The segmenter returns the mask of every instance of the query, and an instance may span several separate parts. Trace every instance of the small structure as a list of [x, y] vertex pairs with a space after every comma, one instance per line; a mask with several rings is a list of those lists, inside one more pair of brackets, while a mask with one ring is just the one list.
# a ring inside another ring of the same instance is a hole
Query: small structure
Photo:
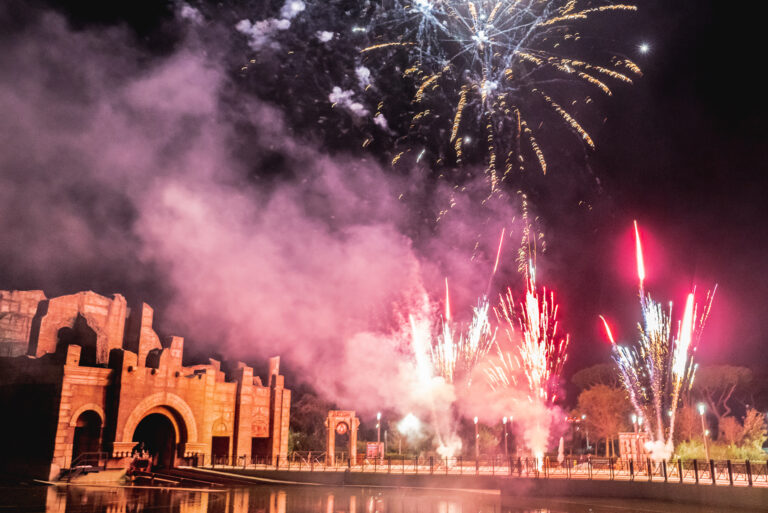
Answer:
[[327, 430], [326, 461], [327, 465], [334, 466], [335, 460], [336, 435], [342, 435], [349, 434], [349, 462], [355, 462], [357, 454], [357, 434], [360, 422], [355, 415], [355, 411], [339, 410], [330, 410], [325, 423]]
[[619, 432], [619, 454], [622, 459], [637, 461], [644, 465], [650, 453], [646, 449], [646, 443], [650, 441], [648, 434], [644, 432]]
[[62, 470], [77, 466], [87, 454], [90, 465], [126, 465], [138, 444], [143, 444], [156, 466], [172, 466], [182, 461], [194, 464], [243, 464], [255, 458], [267, 462], [287, 457], [289, 415], [291, 392], [284, 387], [284, 378], [279, 371], [279, 357], [270, 358], [268, 380], [264, 385], [253, 369], [240, 361], [228, 366], [211, 358], [206, 365], [182, 366], [184, 338], [172, 336], [162, 341], [153, 329], [153, 309], [144, 302], [128, 308], [124, 297], [116, 293], [111, 299], [89, 291], [48, 299], [42, 291], [0, 291], [0, 409], [5, 419], [0, 425], [0, 435], [5, 445], [0, 462], [0, 474], [55, 480]]

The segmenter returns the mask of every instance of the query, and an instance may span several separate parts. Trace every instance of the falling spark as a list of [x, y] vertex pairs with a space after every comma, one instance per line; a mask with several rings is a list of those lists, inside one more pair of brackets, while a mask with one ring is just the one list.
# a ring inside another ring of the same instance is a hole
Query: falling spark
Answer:
[[500, 237], [495, 261], [493, 269], [489, 278], [487, 287], [485, 295], [488, 296], [492, 285], [493, 279], [497, 272], [501, 256], [502, 249], [504, 238], [505, 232], [505, 228], [502, 228], [502, 231]]
[[505, 228], [503, 228], [502, 231], [499, 241], [496, 258], [492, 274], [492, 276], [496, 274], [498, 267], [500, 259], [502, 248], [505, 232]]

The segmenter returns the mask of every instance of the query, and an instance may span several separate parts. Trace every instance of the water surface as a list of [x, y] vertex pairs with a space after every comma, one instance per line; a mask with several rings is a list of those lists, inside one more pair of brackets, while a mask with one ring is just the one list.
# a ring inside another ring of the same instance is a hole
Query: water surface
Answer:
[[677, 504], [631, 500], [626, 501], [591, 499], [541, 499], [502, 497], [495, 491], [477, 491], [365, 488], [347, 487], [343, 488], [297, 486], [280, 487], [257, 486], [219, 491], [97, 486], [82, 487], [76, 486], [0, 487], [0, 512], [47, 513], [278, 513], [614, 513], [737, 513], [745, 510], [685, 506]]

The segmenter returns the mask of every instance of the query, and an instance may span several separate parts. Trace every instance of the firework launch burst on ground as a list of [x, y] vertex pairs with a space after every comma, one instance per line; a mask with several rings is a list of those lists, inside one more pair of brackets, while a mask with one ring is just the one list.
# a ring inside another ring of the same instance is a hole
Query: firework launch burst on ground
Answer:
[[[515, 381], [514, 370], [519, 369], [523, 371], [529, 389], [529, 400], [553, 404], [558, 397], [557, 392], [563, 366], [567, 358], [567, 349], [569, 342], [569, 336], [559, 337], [557, 316], [559, 308], [554, 299], [554, 292], [543, 289], [541, 296], [536, 289], [535, 270], [531, 264], [528, 275], [526, 294], [518, 305], [511, 289], [501, 296], [497, 315], [500, 321], [505, 324], [509, 341], [513, 343], [519, 338], [518, 354], [513, 357], [498, 348], [500, 364], [490, 368], [487, 374], [491, 388], [508, 386]], [[514, 336], [515, 328], [519, 328], [519, 337]]]
[[695, 289], [687, 295], [684, 311], [675, 334], [672, 336], [672, 302], [667, 309], [644, 291], [645, 268], [639, 229], [635, 221], [635, 235], [637, 270], [642, 321], [639, 325], [639, 340], [629, 346], [617, 345], [607, 320], [601, 316], [606, 333], [613, 349], [613, 356], [618, 366], [623, 384], [627, 391], [632, 405], [650, 439], [648, 449], [653, 459], [658, 460], [669, 458], [672, 453], [676, 414], [682, 394], [692, 387], [696, 369], [694, 358], [711, 306], [716, 288], [709, 292], [701, 306], [695, 303]]

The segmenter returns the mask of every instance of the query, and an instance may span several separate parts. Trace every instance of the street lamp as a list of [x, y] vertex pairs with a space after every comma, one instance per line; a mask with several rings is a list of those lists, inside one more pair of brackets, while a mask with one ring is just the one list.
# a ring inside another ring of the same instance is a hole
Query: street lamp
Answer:
[[508, 446], [508, 438], [507, 421], [507, 417], [505, 416], [503, 417], [504, 435], [505, 460], [506, 458], [507, 462], [509, 459]]
[[381, 457], [383, 457], [383, 453], [381, 445], [381, 412], [377, 412], [377, 422], [376, 426], [377, 430], [377, 450], [379, 453]]
[[475, 456], [477, 462], [479, 459], [479, 440], [478, 421], [478, 417], [476, 416], [474, 417], [475, 435]]
[[702, 429], [704, 440], [705, 449], [707, 460], [711, 460], [708, 442], [708, 431], [705, 426], [704, 413], [705, 415], [706, 408], [704, 403], [698, 403], [698, 410], [700, 414]]

